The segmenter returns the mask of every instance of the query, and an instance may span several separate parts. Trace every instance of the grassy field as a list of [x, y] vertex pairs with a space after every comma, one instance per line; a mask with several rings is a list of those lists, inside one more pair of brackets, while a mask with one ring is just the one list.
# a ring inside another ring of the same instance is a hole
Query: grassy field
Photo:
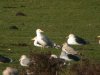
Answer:
[[[96, 61], [98, 64], [100, 61], [100, 45], [98, 45], [98, 42], [96, 38], [97, 35], [100, 35], [100, 4], [99, 0], [57, 0], [0, 0], [0, 54], [6, 56], [10, 57], [10, 58], [14, 59], [14, 62], [6, 64], [0, 64], [0, 75], [2, 75], [2, 70], [5, 69], [6, 66], [12, 66], [18, 68], [20, 68], [19, 59], [22, 54], [24, 54], [29, 55], [30, 51], [46, 51], [51, 50], [51, 52], [59, 55], [60, 54], [60, 50], [52, 49], [53, 48], [48, 49], [40, 50], [42, 49], [33, 46], [33, 41], [32, 43], [31, 38], [35, 36], [35, 30], [38, 28], [42, 29], [45, 33], [48, 36], [57, 43], [61, 45], [62, 43], [66, 41], [66, 39], [65, 37], [69, 35], [71, 33], [73, 33], [82, 37], [89, 41], [90, 43], [89, 45], [85, 46], [77, 47], [79, 46], [74, 46], [79, 52], [83, 52], [84, 56], [92, 60], [92, 61]], [[14, 26], [18, 28], [17, 29], [13, 28]], [[11, 49], [10, 51], [7, 49]], [[24, 14], [19, 14], [22, 13]]]

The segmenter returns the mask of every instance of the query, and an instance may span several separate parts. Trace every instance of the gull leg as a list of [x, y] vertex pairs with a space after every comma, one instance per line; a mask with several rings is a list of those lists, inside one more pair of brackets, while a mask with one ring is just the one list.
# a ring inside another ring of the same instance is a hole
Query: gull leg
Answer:
[[42, 48], [43, 51], [44, 47], [44, 45]]
[[57, 71], [56, 70], [56, 75], [58, 75]]
[[41, 49], [42, 51], [43, 47], [41, 47]]
[[44, 48], [44, 46], [42, 46], [41, 49], [42, 51]]
[[72, 64], [69, 62], [68, 65], [69, 66]]

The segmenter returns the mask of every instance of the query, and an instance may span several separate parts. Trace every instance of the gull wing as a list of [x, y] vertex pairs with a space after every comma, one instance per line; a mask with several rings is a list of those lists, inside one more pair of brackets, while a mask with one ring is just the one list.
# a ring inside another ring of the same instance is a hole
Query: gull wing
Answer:
[[0, 57], [0, 62], [7, 63], [11, 62], [11, 59], [3, 56], [1, 54]]
[[82, 38], [77, 36], [75, 36], [76, 40], [76, 42], [77, 42], [84, 45], [88, 43]]
[[73, 59], [75, 61], [79, 61], [80, 59], [78, 56], [70, 54], [66, 55], [71, 59]]
[[42, 39], [46, 44], [46, 46], [48, 46], [53, 47], [53, 43], [47, 36], [43, 36]]

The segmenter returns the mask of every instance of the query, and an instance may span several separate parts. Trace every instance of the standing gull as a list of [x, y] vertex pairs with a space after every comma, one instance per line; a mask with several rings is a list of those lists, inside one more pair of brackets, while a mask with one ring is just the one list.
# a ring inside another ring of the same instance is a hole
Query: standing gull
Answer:
[[61, 47], [58, 45], [57, 45], [46, 36], [44, 35], [42, 30], [41, 29], [37, 29], [36, 32], [36, 37], [34, 43], [35, 41], [35, 45], [38, 44], [38, 48], [39, 47], [43, 46], [41, 47], [43, 48], [47, 47], [46, 48], [50, 47], [54, 48], [52, 47], [57, 48]]
[[22, 66], [26, 66], [27, 68], [30, 64], [31, 63], [30, 58], [29, 59], [26, 55], [22, 55], [20, 59], [19, 59], [21, 67]]
[[84, 40], [84, 39], [73, 34], [69, 34], [67, 41], [68, 44], [71, 45], [84, 45], [88, 43]]
[[19, 71], [15, 68], [10, 67], [6, 67], [6, 68], [2, 73], [2, 75], [19, 75], [18, 72]]
[[4, 56], [0, 55], [0, 63], [7, 63], [12, 62], [12, 59]]

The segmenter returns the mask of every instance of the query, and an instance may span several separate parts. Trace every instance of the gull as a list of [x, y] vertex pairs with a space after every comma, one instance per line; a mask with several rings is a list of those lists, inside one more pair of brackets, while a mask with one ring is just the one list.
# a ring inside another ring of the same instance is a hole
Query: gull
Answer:
[[42, 47], [43, 48], [47, 48], [49, 47], [54, 48], [58, 48], [56, 49], [60, 48], [60, 45], [55, 44], [52, 40], [51, 42], [51, 38], [50, 40], [47, 36], [44, 35], [42, 30], [41, 29], [37, 29], [36, 32], [36, 37], [34, 38], [34, 42], [35, 46]]
[[97, 37], [99, 41], [99, 45], [100, 43], [100, 36], [97, 36]]
[[[43, 47], [42, 44], [39, 43], [36, 36], [30, 40], [34, 41], [34, 46], [39, 47], [43, 48], [41, 47]], [[54, 47], [57, 49], [62, 47], [61, 46], [56, 44], [55, 42], [53, 46]], [[50, 47], [48, 46], [48, 45], [44, 47], [46, 48]]]
[[[79, 61], [80, 59], [77, 55], [69, 54], [65, 51], [62, 50], [60, 56], [60, 58], [65, 60], [67, 62], [75, 61]], [[70, 65], [70, 64], [71, 63], [67, 64]]]
[[37, 37], [35, 37], [31, 39], [34, 41], [34, 46], [41, 47], [43, 46], [37, 41]]
[[70, 65], [70, 62], [73, 61], [79, 61], [80, 59], [80, 57], [75, 54], [71, 54], [67, 52], [65, 51], [67, 50], [62, 50], [60, 56], [54, 55], [56, 54], [51, 54], [50, 59], [56, 59], [56, 61], [59, 61], [62, 67], [63, 66], [66, 65], [67, 62], [67, 65]]
[[77, 55], [77, 51], [76, 51], [69, 45], [67, 43], [63, 43], [62, 50], [69, 54], [75, 55], [76, 53]]
[[12, 59], [4, 56], [0, 55], [0, 63], [8, 63], [12, 62]]
[[37, 29], [36, 31], [38, 43], [39, 42], [43, 47], [48, 46], [53, 47], [53, 43], [47, 36], [43, 35], [42, 31], [43, 32], [41, 29]]
[[29, 59], [26, 55], [22, 55], [20, 59], [19, 59], [21, 67], [22, 66], [28, 67], [30, 64], [31, 63], [30, 58]]
[[2, 73], [2, 75], [19, 75], [18, 72], [19, 71], [15, 68], [10, 67], [6, 67], [6, 68]]
[[[87, 42], [82, 38], [73, 34], [69, 34], [67, 41], [68, 44], [71, 45], [84, 45], [88, 43], [89, 42]], [[67, 38], [67, 37], [66, 36], [66, 38]]]

